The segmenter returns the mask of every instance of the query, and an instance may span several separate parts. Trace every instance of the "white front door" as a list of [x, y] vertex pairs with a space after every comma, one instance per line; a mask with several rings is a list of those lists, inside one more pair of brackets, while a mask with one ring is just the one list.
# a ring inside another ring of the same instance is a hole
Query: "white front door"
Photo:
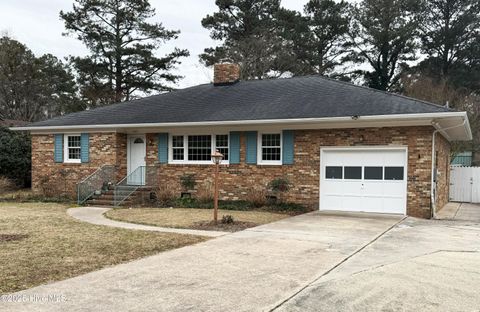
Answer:
[[320, 205], [320, 210], [329, 210], [384, 213], [406, 214], [407, 174], [407, 148], [386, 148], [325, 148], [321, 150]]
[[127, 167], [128, 175], [127, 184], [132, 185], [145, 185], [145, 162], [146, 152], [145, 135], [128, 135], [127, 154]]

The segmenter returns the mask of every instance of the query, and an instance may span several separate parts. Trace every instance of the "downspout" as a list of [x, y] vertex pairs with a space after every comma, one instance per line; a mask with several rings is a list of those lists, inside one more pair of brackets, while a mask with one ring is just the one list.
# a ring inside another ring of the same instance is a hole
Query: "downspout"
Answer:
[[437, 129], [433, 131], [432, 140], [432, 155], [431, 160], [432, 158], [431, 167], [431, 218], [435, 218], [436, 216], [436, 205], [435, 201], [436, 201], [435, 195], [436, 191], [436, 176], [435, 169], [436, 171], [435, 164], [436, 160], [435, 145], [436, 141], [435, 139], [438, 132], [447, 130], [463, 126], [466, 124], [467, 120], [465, 117], [462, 123], [457, 125], [444, 128], [440, 128], [439, 124], [435, 122], [432, 122], [433, 126]]

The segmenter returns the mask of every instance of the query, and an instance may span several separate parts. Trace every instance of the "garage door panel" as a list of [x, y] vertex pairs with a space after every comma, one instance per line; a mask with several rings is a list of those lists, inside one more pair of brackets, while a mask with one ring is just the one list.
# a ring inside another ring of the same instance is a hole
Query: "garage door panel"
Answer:
[[363, 199], [359, 196], [345, 196], [342, 201], [342, 205], [341, 209], [336, 209], [334, 210], [351, 211], [361, 211], [362, 207], [359, 205], [359, 201], [360, 201]]
[[323, 199], [323, 205], [325, 205], [327, 207], [333, 207], [329, 210], [342, 210], [343, 205], [342, 204], [343, 197], [342, 196], [330, 195], [326, 195]]
[[382, 200], [384, 200], [384, 206], [383, 213], [391, 213], [404, 214], [405, 212], [404, 207], [403, 209], [404, 199], [402, 198], [397, 198], [399, 197], [393, 198], [386, 197]]
[[[349, 149], [327, 149], [321, 152], [320, 206], [320, 210], [334, 210], [388, 213], [397, 213], [406, 214], [406, 173], [407, 157], [405, 148], [388, 149], [384, 148], [370, 148], [364, 149], [353, 148]], [[329, 168], [330, 180], [325, 177], [325, 170], [326, 166], [337, 166], [335, 176]], [[339, 175], [338, 167], [341, 167]]]
[[363, 210], [361, 211], [366, 212], [383, 213], [384, 211], [383, 207], [384, 205], [384, 201], [382, 197], [363, 197], [362, 200], [362, 204]]
[[405, 160], [406, 156], [404, 151], [403, 150], [400, 154], [398, 151], [383, 151], [384, 160], [384, 164], [387, 165], [405, 166]]
[[341, 193], [348, 194], [358, 194], [358, 192], [361, 187], [357, 181], [346, 181], [342, 184], [336, 183], [335, 185], [339, 187], [336, 187], [336, 191]]
[[384, 185], [382, 182], [376, 181], [374, 182], [369, 182], [364, 184], [364, 189], [363, 191], [364, 195], [371, 196], [383, 196], [385, 192]]
[[331, 180], [327, 182], [329, 183], [324, 183], [319, 187], [321, 187], [321, 191], [326, 193], [327, 194], [335, 194], [342, 185], [342, 182], [340, 181], [331, 181]]
[[383, 191], [385, 195], [385, 196], [390, 197], [388, 196], [404, 197], [405, 193], [404, 183], [390, 183], [386, 182], [383, 186]]

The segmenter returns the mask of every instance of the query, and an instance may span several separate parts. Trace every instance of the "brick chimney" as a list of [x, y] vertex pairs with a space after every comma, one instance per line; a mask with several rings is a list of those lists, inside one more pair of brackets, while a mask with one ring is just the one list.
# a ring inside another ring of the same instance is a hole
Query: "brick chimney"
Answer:
[[239, 81], [240, 75], [240, 67], [238, 64], [228, 63], [221, 63], [219, 64], [215, 64], [214, 67], [214, 85], [226, 85], [235, 83]]

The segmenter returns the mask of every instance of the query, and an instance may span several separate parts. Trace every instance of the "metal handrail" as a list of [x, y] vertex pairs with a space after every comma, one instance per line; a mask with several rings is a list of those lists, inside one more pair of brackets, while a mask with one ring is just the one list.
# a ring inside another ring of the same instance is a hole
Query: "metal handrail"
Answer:
[[120, 189], [116, 186], [115, 185], [114, 192], [114, 196], [113, 203], [115, 207], [117, 207], [135, 192], [139, 187], [140, 186], [130, 186], [126, 188], [122, 188]]
[[91, 177], [95, 175], [96, 174], [105, 167], [111, 165], [102, 165], [102, 166], [96, 169], [93, 173], [89, 175], [85, 178], [79, 182], [78, 181], [77, 185], [82, 183], [87, 180]]
[[77, 200], [78, 204], [83, 204], [87, 200], [94, 195], [96, 191], [101, 190], [105, 183], [115, 185], [115, 172], [116, 174], [115, 166], [111, 165], [103, 165], [90, 175], [77, 184]]
[[119, 182], [115, 185], [114, 190], [114, 206], [118, 206], [137, 190], [141, 187], [149, 185], [152, 186], [156, 185], [157, 176], [156, 175], [156, 171], [157, 167], [153, 166], [139, 166], [132, 172], [125, 177]]

